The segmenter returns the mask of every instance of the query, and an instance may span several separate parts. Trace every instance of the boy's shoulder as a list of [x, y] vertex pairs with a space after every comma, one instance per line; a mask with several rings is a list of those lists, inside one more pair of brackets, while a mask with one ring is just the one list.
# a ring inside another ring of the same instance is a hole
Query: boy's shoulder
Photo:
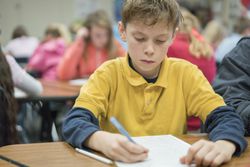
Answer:
[[109, 70], [113, 71], [114, 70], [118, 72], [120, 68], [121, 69], [122, 67], [122, 63], [123, 65], [126, 61], [126, 57], [120, 57], [110, 60], [107, 61], [102, 64], [97, 70], [98, 71], [105, 71]]
[[183, 69], [183, 70], [189, 68], [187, 69], [192, 69], [196, 68], [197, 69], [198, 67], [190, 62], [186, 60], [178, 58], [174, 58], [170, 57], [171, 58], [166, 58], [166, 61], [168, 61], [168, 64], [170, 68], [175, 68], [180, 70]]

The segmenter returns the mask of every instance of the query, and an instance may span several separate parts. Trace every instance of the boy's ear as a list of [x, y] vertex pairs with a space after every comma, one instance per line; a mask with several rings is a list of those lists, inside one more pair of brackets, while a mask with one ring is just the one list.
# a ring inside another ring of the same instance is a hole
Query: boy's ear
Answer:
[[176, 32], [177, 34], [179, 30], [178, 26], [175, 30], [176, 31], [173, 31], [171, 40], [170, 41], [169, 45], [171, 45], [173, 42], [175, 38], [176, 34]]
[[126, 38], [125, 27], [121, 21], [119, 21], [118, 24], [118, 29], [121, 39], [125, 42], [126, 42]]

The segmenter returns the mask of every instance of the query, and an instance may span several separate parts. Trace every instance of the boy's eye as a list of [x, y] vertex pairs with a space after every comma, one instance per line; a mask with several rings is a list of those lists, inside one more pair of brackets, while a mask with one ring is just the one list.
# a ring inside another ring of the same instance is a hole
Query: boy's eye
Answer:
[[164, 40], [156, 40], [156, 43], [161, 44], [167, 42]]
[[140, 42], [145, 41], [145, 38], [137, 38], [135, 37], [136, 40]]

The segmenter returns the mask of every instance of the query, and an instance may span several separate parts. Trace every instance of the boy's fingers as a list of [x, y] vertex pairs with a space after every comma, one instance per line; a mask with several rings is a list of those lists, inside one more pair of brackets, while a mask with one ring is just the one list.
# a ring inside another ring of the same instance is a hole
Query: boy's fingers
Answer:
[[210, 146], [208, 142], [207, 144], [202, 146], [199, 150], [194, 157], [195, 161], [196, 166], [197, 165], [201, 165], [206, 155], [210, 152], [213, 147], [211, 144]]
[[130, 157], [127, 159], [130, 161], [127, 161], [131, 163], [132, 162], [137, 162], [145, 160], [148, 156], [148, 154], [147, 153], [144, 153], [140, 154], [130, 154]]
[[216, 167], [220, 165], [224, 162], [226, 162], [225, 159], [226, 161], [224, 154], [219, 154], [213, 161], [211, 165], [212, 167]]
[[186, 156], [184, 156], [180, 158], [180, 162], [183, 164], [185, 164], [186, 160]]
[[121, 142], [121, 145], [129, 152], [134, 154], [138, 154], [147, 153], [148, 151], [149, 150], [144, 147], [138, 144], [133, 143], [129, 141], [125, 141], [127, 142]]
[[210, 166], [215, 158], [219, 155], [219, 152], [218, 152], [214, 150], [213, 150], [209, 152], [205, 157], [202, 164], [205, 166]]
[[117, 145], [113, 145], [112, 148], [112, 153], [111, 151], [110, 155], [113, 159], [125, 162], [128, 162], [129, 152], [126, 151], [123, 147], [118, 144]]
[[120, 160], [124, 162], [129, 162], [129, 163], [141, 161], [147, 158], [147, 153], [138, 154], [134, 154], [130, 152], [128, 152], [125, 148], [124, 149], [121, 145], [120, 148], [116, 150], [115, 149], [115, 154], [118, 154], [119, 155], [119, 159], [117, 160]]
[[200, 149], [202, 146], [203, 148], [204, 142], [201, 140], [197, 142], [192, 145], [189, 149], [185, 159], [185, 164], [191, 164], [196, 154]]

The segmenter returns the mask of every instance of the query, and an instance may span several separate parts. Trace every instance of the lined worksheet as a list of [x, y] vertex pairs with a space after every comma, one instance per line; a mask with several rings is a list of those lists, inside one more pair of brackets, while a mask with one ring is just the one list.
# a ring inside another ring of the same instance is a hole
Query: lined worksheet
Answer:
[[149, 156], [147, 160], [142, 162], [130, 164], [128, 163], [115, 162], [118, 167], [184, 167], [188, 165], [182, 165], [179, 160], [182, 156], [186, 155], [187, 152], [190, 146], [191, 145], [171, 135], [162, 135], [160, 136], [153, 136], [137, 137], [133, 137], [136, 143], [140, 144], [144, 146], [149, 149]]

